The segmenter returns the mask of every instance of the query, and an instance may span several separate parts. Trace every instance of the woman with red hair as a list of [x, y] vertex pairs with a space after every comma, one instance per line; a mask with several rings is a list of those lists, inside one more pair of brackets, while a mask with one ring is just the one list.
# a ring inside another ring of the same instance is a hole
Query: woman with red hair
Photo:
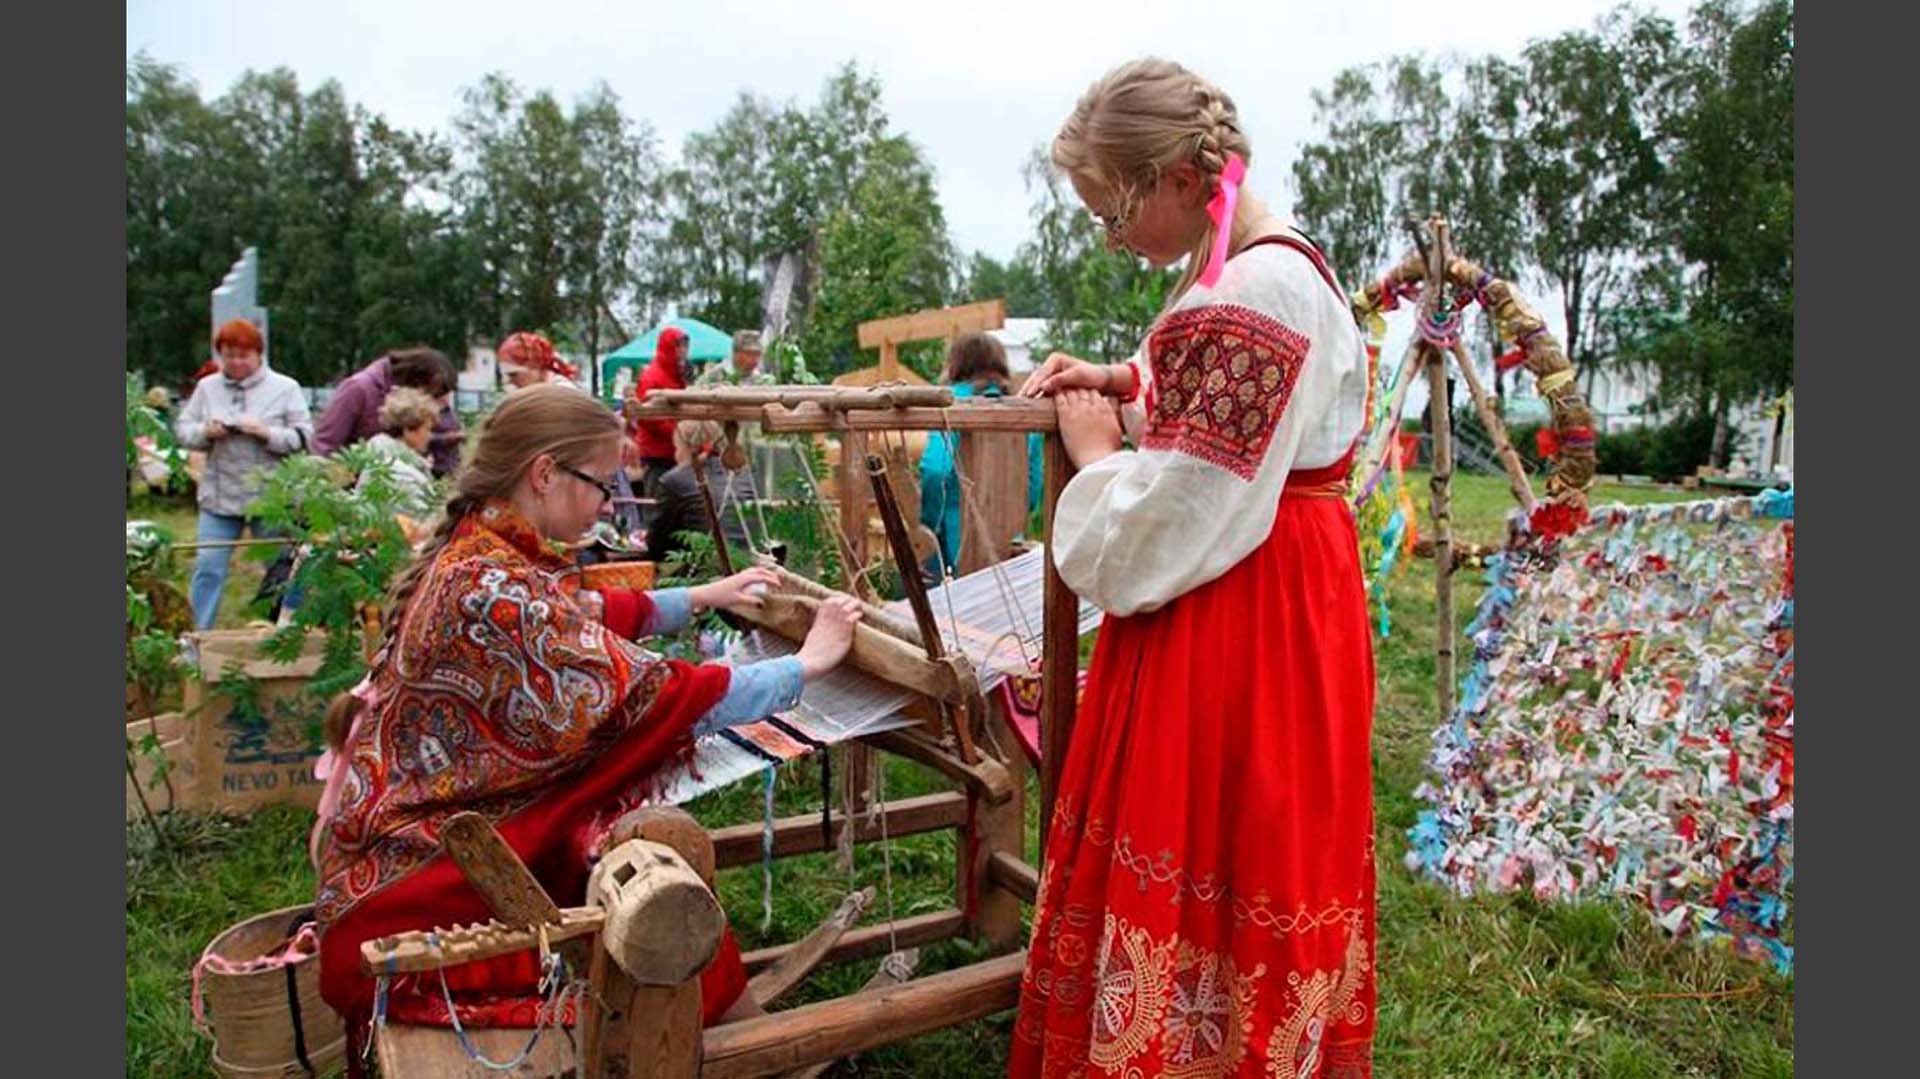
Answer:
[[[249, 530], [256, 538], [269, 534], [247, 512], [260, 490], [263, 474], [286, 456], [307, 451], [312, 438], [311, 419], [304, 392], [294, 379], [267, 369], [263, 358], [264, 338], [256, 326], [238, 318], [221, 325], [211, 341], [221, 364], [221, 375], [200, 380], [175, 422], [176, 437], [185, 449], [207, 451], [207, 462], [198, 483], [198, 540], [234, 541]], [[233, 553], [229, 544], [200, 549], [189, 588], [197, 629], [212, 628]]]
[[516, 389], [547, 382], [556, 375], [570, 381], [577, 376], [577, 369], [563, 360], [548, 339], [538, 333], [518, 332], [504, 339], [496, 350], [497, 364], [504, 378]]

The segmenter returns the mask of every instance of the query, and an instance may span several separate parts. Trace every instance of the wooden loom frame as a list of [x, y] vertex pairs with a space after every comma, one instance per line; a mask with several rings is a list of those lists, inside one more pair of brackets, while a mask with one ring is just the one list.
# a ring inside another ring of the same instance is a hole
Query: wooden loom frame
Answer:
[[[923, 726], [866, 736], [857, 742], [916, 761], [955, 781], [958, 789], [885, 803], [876, 826], [865, 814], [839, 820], [829, 837], [813, 813], [773, 821], [774, 858], [831, 850], [851, 827], [855, 843], [952, 828], [961, 832], [957, 907], [754, 952], [743, 957], [750, 976], [794, 966], [785, 988], [813, 963], [850, 961], [969, 934], [988, 946], [995, 957], [931, 976], [701, 1030], [697, 978], [622, 966], [616, 939], [647, 934], [646, 924], [680, 920], [651, 882], [686, 870], [656, 851], [657, 873], [637, 879], [653, 906], [558, 908], [480, 818], [450, 831], [443, 843], [496, 915], [488, 927], [449, 927], [367, 942], [362, 959], [369, 973], [439, 970], [451, 964], [558, 943], [577, 969], [591, 969], [596, 1000], [631, 1001], [630, 1006], [590, 1004], [580, 1030], [579, 1074], [602, 1078], [746, 1079], [766, 1075], [813, 1075], [833, 1060], [1006, 1010], [1016, 1005], [1023, 966], [1020, 904], [1037, 900], [1039, 873], [1024, 858], [1024, 767], [1005, 717], [988, 711], [967, 658], [943, 654], [917, 574], [903, 573], [918, 625], [911, 627], [869, 606], [846, 662], [938, 704], [944, 718], [937, 732]], [[757, 423], [774, 432], [1041, 431], [1046, 435], [1044, 513], [1050, 543], [1056, 502], [1074, 470], [1058, 435], [1052, 400], [956, 400], [943, 388], [752, 387], [737, 391], [658, 393], [641, 408], [651, 418]], [[1042, 844], [1076, 711], [1079, 602], [1048, 560], [1044, 577], [1041, 770]], [[383, 1026], [376, 1038], [384, 1073], [402, 1079], [480, 1074], [449, 1030]], [[761, 855], [761, 824], [703, 830], [688, 819], [670, 844], [688, 864], [727, 867], [753, 864]], [[825, 589], [788, 573], [753, 621], [790, 639], [803, 638]], [[911, 555], [882, 460], [871, 456], [868, 470], [896, 558]], [[980, 753], [970, 728], [999, 721], [1005, 762]], [[607, 859], [637, 857], [639, 838], [610, 850]], [[490, 1033], [495, 1047], [525, 1040], [526, 1031]]]

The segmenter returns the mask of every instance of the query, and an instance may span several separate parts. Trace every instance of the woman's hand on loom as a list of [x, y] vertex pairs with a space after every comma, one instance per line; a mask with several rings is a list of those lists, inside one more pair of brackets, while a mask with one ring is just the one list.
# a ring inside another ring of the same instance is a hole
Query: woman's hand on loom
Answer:
[[1029, 376], [1018, 394], [1023, 397], [1041, 397], [1076, 389], [1099, 391], [1106, 389], [1109, 377], [1105, 368], [1064, 353], [1055, 352]]
[[1057, 395], [1057, 410], [1059, 431], [1066, 450], [1076, 467], [1082, 469], [1118, 451], [1122, 445], [1122, 433], [1118, 413], [1113, 402], [1094, 390], [1076, 389]]
[[691, 590], [691, 598], [696, 608], [758, 611], [764, 604], [764, 593], [779, 583], [779, 576], [770, 569], [755, 567]]
[[806, 681], [812, 681], [828, 673], [844, 659], [850, 649], [855, 625], [863, 615], [859, 604], [850, 597], [839, 596], [824, 601], [819, 605], [811, 628], [798, 654]]

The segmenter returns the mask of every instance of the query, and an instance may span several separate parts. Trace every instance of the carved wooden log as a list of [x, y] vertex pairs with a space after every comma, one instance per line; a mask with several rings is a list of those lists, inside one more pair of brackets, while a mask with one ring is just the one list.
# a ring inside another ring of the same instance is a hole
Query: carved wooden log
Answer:
[[601, 945], [638, 986], [673, 986], [697, 976], [717, 952], [725, 927], [725, 915], [713, 894], [686, 860], [667, 845], [638, 839], [627, 841], [606, 854], [595, 869], [590, 884], [590, 898], [607, 910]]

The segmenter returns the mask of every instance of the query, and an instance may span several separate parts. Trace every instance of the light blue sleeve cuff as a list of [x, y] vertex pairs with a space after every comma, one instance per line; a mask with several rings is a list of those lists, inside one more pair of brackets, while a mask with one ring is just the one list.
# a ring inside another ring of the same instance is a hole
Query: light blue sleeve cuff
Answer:
[[641, 636], [648, 636], [676, 633], [686, 628], [692, 621], [691, 589], [685, 588], [671, 588], [650, 591], [646, 594], [653, 605], [653, 613], [648, 623], [641, 628]]
[[732, 669], [729, 687], [724, 697], [695, 724], [695, 734], [701, 735], [722, 729], [762, 720], [771, 715], [793, 709], [799, 703], [804, 683], [803, 668], [798, 658], [790, 656], [743, 665]]

